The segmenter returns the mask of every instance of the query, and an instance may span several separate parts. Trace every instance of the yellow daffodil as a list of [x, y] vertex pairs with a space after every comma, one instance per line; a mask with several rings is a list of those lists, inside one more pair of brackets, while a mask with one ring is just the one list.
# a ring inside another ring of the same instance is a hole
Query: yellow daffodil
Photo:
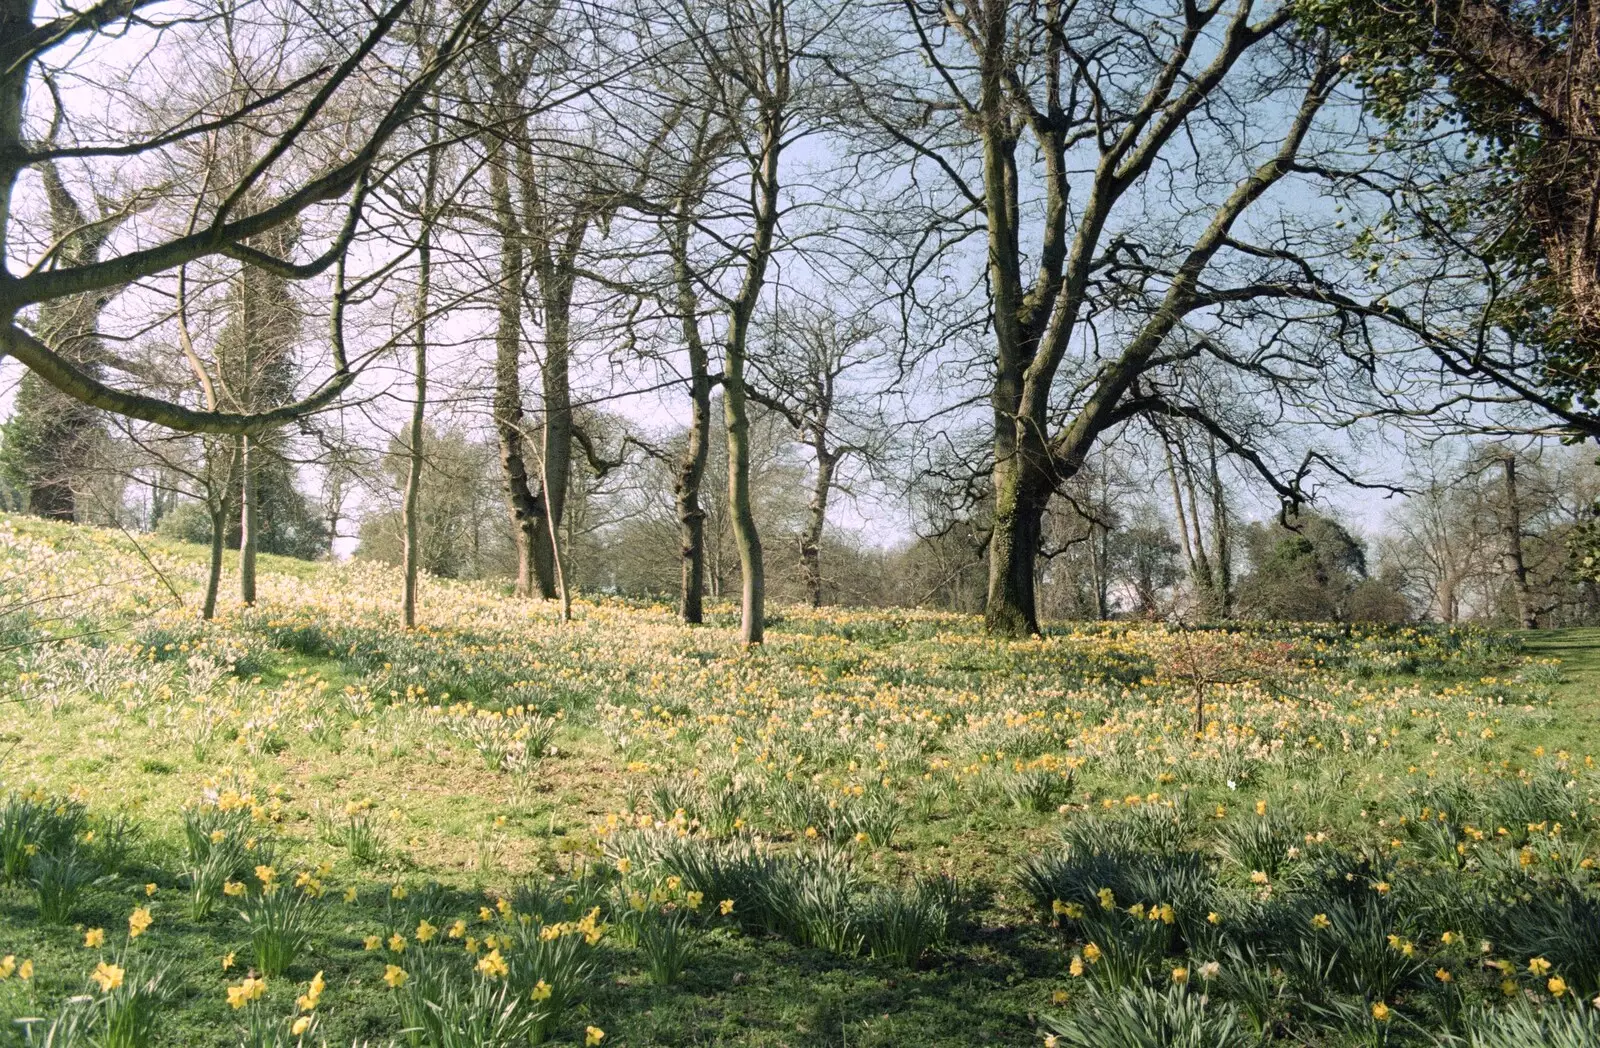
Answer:
[[125, 972], [122, 967], [101, 961], [90, 974], [91, 980], [95, 982], [102, 993], [108, 993], [122, 986], [124, 981]]

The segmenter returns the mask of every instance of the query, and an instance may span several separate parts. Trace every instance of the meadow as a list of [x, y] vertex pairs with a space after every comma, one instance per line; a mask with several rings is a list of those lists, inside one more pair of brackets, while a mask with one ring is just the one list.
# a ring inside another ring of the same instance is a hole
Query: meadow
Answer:
[[1158, 623], [1056, 624], [1042, 640], [999, 642], [969, 618], [933, 612], [782, 608], [759, 650], [736, 645], [729, 606], [704, 628], [678, 626], [669, 605], [601, 598], [578, 600], [573, 623], [489, 586], [426, 581], [420, 630], [398, 626], [399, 574], [380, 567], [264, 560], [258, 606], [197, 619], [203, 549], [0, 517], [0, 1045], [840, 1045], [1449, 1045], [1568, 1048], [1600, 1043], [1600, 727], [1596, 638], [1579, 632], [1519, 637], [1470, 627], [1261, 624], [1189, 629]]

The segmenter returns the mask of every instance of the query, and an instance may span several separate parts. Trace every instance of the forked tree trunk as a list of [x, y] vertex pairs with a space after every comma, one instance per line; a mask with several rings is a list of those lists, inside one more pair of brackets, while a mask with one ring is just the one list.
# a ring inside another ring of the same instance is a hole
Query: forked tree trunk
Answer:
[[764, 641], [764, 562], [751, 499], [749, 423], [744, 373], [751, 321], [763, 287], [765, 270], [772, 254], [779, 213], [779, 166], [782, 147], [783, 102], [788, 98], [788, 66], [779, 65], [777, 96], [762, 103], [762, 153], [752, 188], [756, 201], [755, 225], [743, 281], [730, 312], [725, 358], [723, 407], [727, 433], [729, 511], [741, 569], [741, 642], [749, 646]]
[[1207, 544], [1202, 517], [1202, 510], [1194, 475], [1194, 467], [1186, 452], [1180, 447], [1180, 460], [1183, 464], [1184, 482], [1188, 497], [1197, 565], [1197, 580], [1204, 593], [1205, 612], [1208, 618], [1217, 614], [1219, 602], [1216, 570]]
[[557, 236], [555, 219], [541, 193], [525, 119], [520, 119], [517, 125], [517, 161], [521, 187], [522, 233], [528, 238], [527, 255], [529, 268], [536, 280], [543, 316], [545, 354], [540, 368], [543, 415], [540, 462], [539, 495], [544, 521], [533, 550], [533, 564], [542, 597], [548, 599], [560, 597], [565, 608], [568, 604], [566, 569], [560, 550], [560, 535], [571, 472], [573, 421], [570, 387], [570, 322], [577, 261], [589, 220], [586, 214], [574, 215], [564, 234]]
[[500, 259], [497, 294], [496, 369], [494, 412], [505, 494], [518, 552], [517, 596], [530, 597], [536, 590], [544, 594], [550, 574], [549, 545], [542, 497], [536, 495], [526, 467], [523, 430], [524, 416], [520, 380], [522, 295], [524, 279], [524, 260], [516, 214], [512, 204], [509, 177], [498, 155], [489, 164], [490, 197], [500, 235]]

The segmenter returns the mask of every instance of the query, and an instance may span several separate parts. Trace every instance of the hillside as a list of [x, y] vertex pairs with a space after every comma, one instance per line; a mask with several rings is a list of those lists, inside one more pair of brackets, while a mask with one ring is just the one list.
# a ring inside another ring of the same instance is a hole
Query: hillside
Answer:
[[0, 814], [0, 1017], [84, 1024], [149, 1024], [149, 1044], [462, 1044], [783, 1045], [1160, 1044], [1174, 1015], [1212, 1032], [1208, 1043], [1406, 1044], [1468, 1025], [1513, 1046], [1534, 1005], [1551, 1005], [1584, 1044], [1580, 1007], [1600, 993], [1600, 899], [1595, 890], [1597, 633], [1540, 633], [1527, 644], [1472, 627], [1353, 628], [1282, 624], [1184, 632], [1153, 623], [1061, 624], [1041, 640], [997, 642], [974, 620], [936, 612], [782, 608], [760, 650], [737, 647], [727, 606], [703, 629], [679, 626], [666, 605], [578, 600], [574, 623], [486, 586], [427, 581], [419, 631], [398, 628], [399, 575], [376, 567], [262, 560], [261, 603], [202, 624], [195, 615], [203, 549], [0, 517], [0, 775], [7, 798]]

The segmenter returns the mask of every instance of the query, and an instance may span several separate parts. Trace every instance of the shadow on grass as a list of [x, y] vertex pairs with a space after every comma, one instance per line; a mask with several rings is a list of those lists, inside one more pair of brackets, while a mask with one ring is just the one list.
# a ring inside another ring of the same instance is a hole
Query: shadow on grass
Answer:
[[865, 958], [848, 958], [795, 946], [777, 937], [753, 938], [724, 929], [708, 936], [680, 982], [670, 986], [653, 986], [640, 973], [621, 973], [590, 1001], [597, 1022], [629, 1046], [761, 1046], [765, 1048], [883, 1048], [912, 1044], [941, 1048], [975, 1045], [1032, 1045], [1038, 1037], [1034, 1015], [1041, 979], [1060, 974], [1061, 954], [1047, 947], [1039, 928], [979, 928], [977, 936], [927, 958], [922, 969], [911, 971]]

